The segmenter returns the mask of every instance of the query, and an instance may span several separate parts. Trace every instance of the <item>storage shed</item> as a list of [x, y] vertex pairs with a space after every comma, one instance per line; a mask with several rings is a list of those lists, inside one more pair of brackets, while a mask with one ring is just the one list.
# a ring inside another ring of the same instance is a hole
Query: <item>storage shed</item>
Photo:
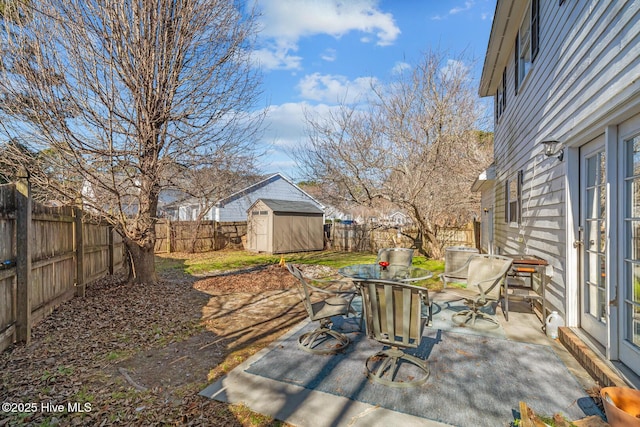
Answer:
[[324, 212], [312, 203], [303, 201], [278, 200], [274, 199], [258, 199], [247, 211], [247, 250], [255, 252], [262, 252], [275, 254], [280, 253], [312, 251], [323, 250], [324, 246], [323, 226], [324, 220]]

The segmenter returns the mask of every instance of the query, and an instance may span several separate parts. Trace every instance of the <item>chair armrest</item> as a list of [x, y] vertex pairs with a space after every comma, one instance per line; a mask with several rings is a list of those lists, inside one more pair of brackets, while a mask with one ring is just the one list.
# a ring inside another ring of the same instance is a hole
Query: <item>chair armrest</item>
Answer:
[[[507, 274], [506, 273], [496, 275], [490, 278], [478, 282], [476, 286], [477, 286], [481, 294], [481, 297], [484, 299], [491, 290], [497, 286], [502, 286]], [[489, 286], [485, 289], [483, 284], [488, 284]]]
[[465, 262], [465, 264], [459, 268], [453, 271], [451, 271], [447, 273], [443, 273], [439, 276], [441, 277], [447, 277], [449, 276], [458, 278], [461, 277], [468, 277], [468, 269], [471, 259], [471, 258]]
[[[304, 279], [308, 288], [312, 293], [315, 292], [328, 296], [336, 296], [344, 298], [350, 302], [354, 299], [358, 292], [355, 289], [351, 290], [343, 290], [342, 287], [344, 283], [342, 279], [318, 279], [307, 277], [305, 275]], [[334, 284], [339, 284], [337, 289], [327, 289], [327, 288], [314, 285], [315, 283], [324, 285], [328, 287]]]
[[438, 276], [446, 286], [446, 282], [452, 280], [446, 280], [450, 278], [455, 279], [468, 278], [469, 272], [468, 273], [469, 266], [474, 256], [470, 256], [461, 267], [453, 271], [447, 273], [443, 273]]

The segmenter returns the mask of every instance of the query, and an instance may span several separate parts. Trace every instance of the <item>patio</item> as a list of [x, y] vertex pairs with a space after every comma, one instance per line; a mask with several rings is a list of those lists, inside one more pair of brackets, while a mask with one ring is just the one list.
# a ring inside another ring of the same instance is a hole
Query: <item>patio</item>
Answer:
[[351, 319], [336, 323], [336, 327], [348, 334], [352, 342], [343, 353], [331, 356], [311, 355], [298, 349], [296, 337], [310, 326], [306, 321], [204, 390], [199, 394], [224, 402], [243, 403], [253, 410], [299, 426], [376, 425], [469, 426], [508, 426], [518, 416], [520, 400], [526, 402], [536, 413], [550, 416], [559, 412], [571, 420], [602, 414], [587, 391], [597, 384], [558, 341], [548, 339], [541, 328], [541, 322], [525, 303], [511, 303], [509, 311], [509, 323], [505, 321], [499, 308], [500, 328], [482, 332], [455, 326], [449, 318], [457, 308], [450, 290], [431, 294], [435, 304], [433, 325], [425, 329], [423, 341], [415, 353], [428, 361], [431, 375], [425, 384], [415, 389], [392, 389], [368, 382], [364, 370], [364, 360], [383, 347], [357, 330], [357, 320]]

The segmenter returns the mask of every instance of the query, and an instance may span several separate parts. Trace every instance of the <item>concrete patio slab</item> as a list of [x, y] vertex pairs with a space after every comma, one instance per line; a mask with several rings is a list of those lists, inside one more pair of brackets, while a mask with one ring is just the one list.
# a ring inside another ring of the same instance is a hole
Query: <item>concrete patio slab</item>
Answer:
[[[380, 406], [309, 388], [286, 381], [281, 381], [250, 373], [251, 367], [265, 356], [272, 350], [282, 346], [284, 341], [299, 334], [301, 329], [305, 328], [308, 322], [303, 322], [269, 347], [263, 350], [236, 368], [223, 378], [203, 390], [200, 394], [210, 398], [231, 403], [243, 403], [255, 411], [298, 426], [387, 426], [391, 425], [416, 426], [442, 426], [463, 424], [449, 424], [438, 421], [438, 417], [430, 417], [426, 414], [427, 418], [385, 408]], [[588, 397], [587, 390], [597, 385], [591, 377], [557, 340], [551, 340], [543, 333], [541, 320], [533, 314], [527, 303], [511, 303], [508, 323], [498, 308], [498, 316], [501, 320], [504, 337], [488, 336], [486, 340], [510, 340], [516, 343], [525, 343], [546, 346], [558, 357], [585, 392], [583, 396]], [[446, 290], [430, 295], [438, 307], [445, 307], [448, 301], [456, 298], [454, 292]], [[452, 399], [447, 411], [467, 411], [465, 401]], [[545, 375], [545, 370], [534, 366], [529, 366], [532, 371]], [[488, 425], [479, 420], [474, 426]], [[478, 333], [468, 329], [462, 333]], [[502, 390], [495, 390], [496, 395], [501, 395]], [[510, 402], [513, 406], [517, 407], [517, 402]], [[395, 392], [390, 388], [389, 393]]]

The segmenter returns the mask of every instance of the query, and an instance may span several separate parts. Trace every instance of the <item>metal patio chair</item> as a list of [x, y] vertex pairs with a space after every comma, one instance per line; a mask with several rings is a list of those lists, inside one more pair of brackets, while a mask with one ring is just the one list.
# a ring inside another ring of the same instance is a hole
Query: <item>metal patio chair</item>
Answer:
[[[369, 377], [372, 381], [392, 387], [411, 387], [423, 384], [429, 376], [430, 372], [426, 361], [404, 352], [403, 348], [416, 348], [420, 346], [424, 325], [431, 322], [431, 304], [427, 289], [422, 287], [397, 282], [380, 280], [359, 281], [357, 285], [361, 293], [368, 336], [383, 344], [388, 345], [390, 349], [384, 349], [366, 359], [366, 367]], [[427, 308], [427, 318], [423, 317], [422, 312], [423, 305]]]
[[[332, 317], [339, 316], [347, 316], [352, 310], [351, 303], [356, 293], [347, 291], [326, 289], [310, 284], [314, 283], [327, 285], [334, 282], [340, 285], [341, 281], [334, 281], [318, 280], [305, 277], [299, 269], [291, 264], [286, 264], [287, 270], [298, 280], [300, 296], [310, 320], [319, 322], [319, 327], [298, 337], [298, 344], [301, 349], [314, 354], [332, 354], [344, 349], [350, 342], [349, 338], [344, 334], [332, 329]], [[332, 342], [331, 337], [337, 342]]]
[[381, 262], [387, 262], [389, 266], [393, 266], [397, 265], [409, 267], [412, 265], [412, 261], [414, 253], [414, 249], [404, 248], [383, 248], [378, 251], [377, 258], [375, 262], [377, 265]]
[[499, 320], [484, 309], [502, 298], [502, 285], [512, 265], [513, 259], [497, 255], [475, 254], [458, 270], [452, 273], [457, 277], [465, 277], [467, 289], [457, 289], [455, 293], [460, 295], [468, 309], [452, 314], [452, 321], [460, 326], [476, 327], [478, 319], [488, 321], [491, 327], [499, 327]]

